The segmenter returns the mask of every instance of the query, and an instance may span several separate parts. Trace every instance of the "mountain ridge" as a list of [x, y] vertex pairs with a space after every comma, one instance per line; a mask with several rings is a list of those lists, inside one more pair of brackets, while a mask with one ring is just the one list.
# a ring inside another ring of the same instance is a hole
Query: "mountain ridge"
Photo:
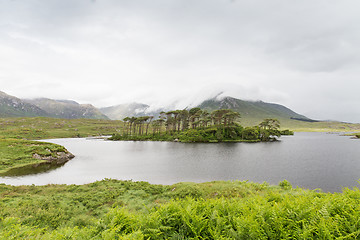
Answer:
[[[22, 100], [0, 91], [0, 117], [30, 117], [39, 116], [70, 119], [79, 118], [104, 119], [121, 120], [126, 117], [136, 117], [150, 115], [157, 117], [161, 111], [166, 111], [174, 110], [169, 107], [159, 108], [154, 110], [151, 106], [143, 103], [132, 103], [120, 104], [103, 108], [97, 108], [90, 104], [80, 104], [72, 100], [57, 100], [45, 98], [28, 99]], [[205, 100], [196, 106], [204, 110], [211, 111], [224, 108], [236, 111], [241, 114], [241, 123], [247, 125], [256, 124], [266, 118], [276, 118], [283, 122], [288, 121], [315, 121], [288, 108], [280, 104], [263, 102], [264, 101], [246, 101], [228, 96], [220, 98], [218, 96]], [[184, 109], [190, 109], [190, 106]]]
[[83, 118], [94, 119], [110, 119], [104, 115], [96, 108], [90, 104], [80, 104], [72, 100], [57, 100], [44, 98], [30, 99], [21, 99], [10, 95], [4, 92], [0, 91], [0, 117], [49, 117], [69, 119]]
[[22, 116], [26, 117], [47, 116], [47, 112], [34, 105], [33, 104], [27, 103], [20, 99], [16, 97], [9, 95], [4, 92], [0, 91], [0, 117], [22, 117]]
[[[315, 121], [288, 108], [282, 105], [274, 103], [269, 103], [261, 101], [247, 101], [227, 96], [219, 99], [218, 96], [208, 99], [198, 105], [194, 106], [210, 112], [219, 109], [231, 109], [240, 113], [241, 115], [241, 122], [249, 125], [259, 122], [266, 118], [276, 118], [283, 121], [309, 121], [307, 122]], [[141, 103], [128, 103], [100, 109], [100, 111], [106, 115], [111, 119], [116, 120], [121, 120], [126, 117], [136, 117], [150, 115], [157, 117], [162, 110], [166, 112], [175, 109], [166, 108], [150, 111], [151, 107], [149, 105]], [[190, 109], [189, 107], [184, 109]]]
[[315, 121], [305, 116], [300, 114], [282, 105], [274, 103], [269, 103], [261, 101], [247, 101], [227, 96], [219, 99], [215, 97], [204, 101], [196, 107], [198, 107], [204, 110], [213, 111], [219, 109], [231, 109], [240, 113], [242, 122], [247, 123], [246, 125], [250, 125], [254, 122], [259, 122], [266, 118], [275, 118], [282, 121]]
[[96, 108], [90, 104], [80, 104], [75, 101], [71, 100], [57, 100], [45, 98], [38, 98], [34, 99], [25, 99], [24, 101], [32, 104], [47, 112], [49, 116], [57, 118], [74, 119], [82, 118], [95, 119], [108, 119], [108, 117], [104, 115]]

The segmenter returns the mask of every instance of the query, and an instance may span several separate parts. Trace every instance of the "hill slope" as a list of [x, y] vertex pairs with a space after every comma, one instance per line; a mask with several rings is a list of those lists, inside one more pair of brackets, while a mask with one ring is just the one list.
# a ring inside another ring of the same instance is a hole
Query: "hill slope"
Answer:
[[222, 99], [217, 99], [215, 98], [207, 100], [200, 104], [198, 107], [205, 110], [211, 111], [219, 109], [231, 109], [240, 113], [241, 115], [241, 122], [245, 125], [252, 125], [256, 124], [266, 118], [276, 118], [283, 122], [287, 122], [291, 121], [296, 122], [300, 122], [293, 119], [300, 119], [304, 121], [311, 121], [311, 119], [299, 114], [284, 106], [277, 104], [272, 103], [268, 103], [260, 101], [252, 102], [254, 101], [246, 101], [230, 97], [226, 97]]
[[[240, 113], [241, 115], [241, 124], [245, 126], [256, 125], [266, 118], [275, 118], [280, 120], [282, 125], [284, 124], [287, 126], [300, 125], [312, 120], [302, 115], [301, 115], [282, 105], [272, 103], [268, 103], [260, 101], [255, 102], [242, 100], [230, 97], [226, 97], [221, 99], [214, 98], [206, 100], [199, 105], [197, 107], [210, 112], [219, 109], [231, 109]], [[129, 104], [122, 104], [115, 106], [100, 109], [100, 111], [111, 119], [121, 120], [126, 117], [151, 115], [157, 117], [161, 111], [168, 111], [174, 109], [165, 108], [154, 111], [149, 111], [150, 106], [145, 104], [137, 103], [131, 103]]]
[[[66, 100], [56, 100], [44, 98], [40, 98], [31, 100], [22, 100], [4, 93], [0, 91], [0, 117], [25, 117], [44, 116], [58, 118], [74, 119], [78, 118], [105, 119], [121, 120], [125, 117], [151, 115], [157, 117], [161, 111], [168, 111], [173, 109], [166, 108], [150, 111], [150, 105], [139, 103], [122, 104], [114, 106], [98, 109], [89, 104], [80, 104], [74, 101]], [[205, 110], [212, 111], [218, 109], [231, 109], [241, 114], [241, 124], [245, 126], [252, 125], [256, 125], [266, 118], [278, 118], [281, 122], [282, 126], [296, 126], [305, 124], [308, 121], [312, 121], [311, 119], [299, 114], [284, 106], [278, 104], [268, 103], [260, 101], [255, 102], [251, 101], [246, 101], [230, 97], [226, 97], [221, 99], [214, 98], [203, 101], [198, 107]]]
[[48, 116], [48, 113], [42, 109], [30, 103], [28, 103], [20, 99], [0, 91], [0, 117], [27, 117], [44, 116]]
[[108, 117], [103, 114], [96, 108], [90, 104], [80, 104], [74, 101], [66, 100], [56, 100], [44, 98], [37, 98], [39, 99], [25, 100], [25, 101], [34, 105], [42, 109], [47, 112], [49, 116], [57, 118], [74, 119], [82, 118], [95, 119], [108, 119]]

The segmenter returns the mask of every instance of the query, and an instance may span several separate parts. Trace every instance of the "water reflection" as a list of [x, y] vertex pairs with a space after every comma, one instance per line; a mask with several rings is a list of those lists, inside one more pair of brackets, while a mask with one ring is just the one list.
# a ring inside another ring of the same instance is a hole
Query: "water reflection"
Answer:
[[42, 163], [40, 163], [32, 165], [25, 166], [17, 168], [10, 169], [10, 170], [4, 173], [0, 173], [0, 176], [9, 177], [21, 176], [30, 175], [43, 174], [51, 171], [58, 168], [62, 167], [65, 163], [60, 164], [44, 162]]
[[265, 143], [237, 143], [197, 144], [165, 142], [117, 142], [98, 140], [74, 139], [56, 139], [50, 141], [64, 146], [76, 156], [60, 168], [52, 169], [44, 169], [48, 172], [34, 175], [0, 178], [0, 182], [17, 185], [24, 184], [47, 184], [51, 183], [68, 184], [83, 184], [106, 178], [112, 178], [124, 180], [146, 181], [157, 184], [171, 184], [184, 181], [201, 182], [217, 180], [247, 180], [261, 183], [265, 181], [271, 184], [276, 184], [286, 178], [292, 185], [313, 189], [320, 188], [325, 191], [341, 191], [342, 187], [358, 186], [357, 181], [360, 177], [360, 141], [334, 134], [316, 133], [296, 133], [295, 136], [284, 136], [279, 142]]

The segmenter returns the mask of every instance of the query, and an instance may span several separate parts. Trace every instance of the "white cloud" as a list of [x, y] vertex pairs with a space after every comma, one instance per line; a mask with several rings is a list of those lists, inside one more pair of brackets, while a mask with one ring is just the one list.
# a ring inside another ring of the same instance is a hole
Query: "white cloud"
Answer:
[[219, 0], [206, 0], [184, 1], [177, 0], [133, 1], [114, 1], [13, 0], [0, 2], [0, 78], [1, 90], [20, 97], [41, 97], [71, 99], [81, 102], [89, 102], [97, 106], [109, 106], [132, 101], [143, 102], [159, 106], [171, 103], [181, 107], [215, 95], [222, 90], [225, 94], [244, 99], [269, 101], [286, 105], [296, 111], [317, 119], [330, 118], [346, 121], [360, 122], [360, 112], [355, 106], [360, 105], [360, 98], [355, 90], [360, 88], [358, 64], [360, 51], [358, 45], [360, 39], [358, 2], [349, 0], [342, 1], [326, 0], [313, 1]]

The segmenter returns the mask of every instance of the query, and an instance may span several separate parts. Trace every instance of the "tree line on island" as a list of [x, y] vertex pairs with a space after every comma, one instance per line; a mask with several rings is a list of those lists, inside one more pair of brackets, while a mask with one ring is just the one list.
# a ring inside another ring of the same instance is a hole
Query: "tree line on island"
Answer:
[[154, 120], [154, 116], [128, 117], [123, 118], [124, 126], [120, 133], [113, 134], [110, 140], [143, 140], [166, 141], [195, 142], [236, 142], [245, 141], [250, 142], [269, 141], [273, 141], [282, 135], [291, 135], [294, 133], [289, 130], [280, 131], [280, 122], [276, 119], [264, 119], [259, 125], [245, 128], [238, 123], [241, 116], [239, 113], [230, 109], [221, 109], [208, 112], [199, 108], [191, 108], [193, 109], [176, 110], [165, 112], [161, 112], [158, 118]]

